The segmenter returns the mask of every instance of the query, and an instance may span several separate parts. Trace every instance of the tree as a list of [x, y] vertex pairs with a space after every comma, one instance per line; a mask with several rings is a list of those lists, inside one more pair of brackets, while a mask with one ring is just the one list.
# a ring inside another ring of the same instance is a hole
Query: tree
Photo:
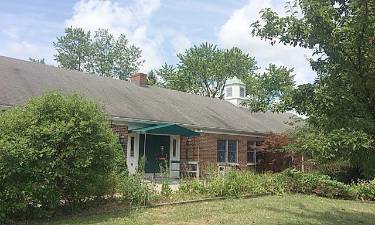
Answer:
[[65, 33], [63, 36], [57, 38], [57, 42], [53, 42], [57, 52], [55, 58], [60, 66], [69, 69], [82, 71], [108, 77], [117, 78], [123, 80], [127, 79], [132, 74], [138, 71], [139, 67], [143, 65], [144, 60], [141, 60], [141, 50], [134, 45], [130, 45], [128, 40], [124, 34], [121, 34], [117, 39], [105, 29], [100, 29], [94, 32], [92, 36], [90, 31], [86, 32], [81, 28], [66, 28]]
[[187, 50], [182, 54], [178, 54], [179, 62], [177, 66], [164, 65], [158, 72], [162, 79], [166, 87], [201, 95], [216, 98], [222, 98], [224, 87], [226, 80], [234, 76], [242, 78], [252, 75], [256, 69], [256, 64], [255, 59], [244, 53], [239, 48], [225, 49], [220, 49], [215, 45], [207, 43], [204, 43], [199, 46], [195, 46]]
[[[342, 0], [323, 1], [297, 0], [289, 4], [289, 15], [282, 17], [270, 9], [261, 10], [261, 19], [252, 24], [252, 34], [269, 41], [272, 45], [277, 41], [287, 45], [298, 46], [312, 49], [314, 56], [310, 61], [313, 70], [317, 72], [318, 77], [313, 84], [303, 85], [295, 89], [291, 104], [298, 112], [308, 116], [310, 137], [314, 137], [319, 134], [322, 145], [309, 146], [316, 149], [314, 158], [330, 156], [327, 161], [349, 159], [353, 166], [358, 167], [369, 177], [373, 177], [375, 173], [375, 148], [374, 144], [375, 132], [375, 48], [373, 44], [373, 38], [375, 31], [375, 1], [366, 0], [340, 1]], [[334, 143], [336, 151], [329, 151], [323, 144]], [[303, 143], [316, 143], [311, 139], [304, 138], [313, 141]], [[356, 151], [362, 145], [362, 150]], [[362, 159], [361, 164], [357, 159]], [[344, 151], [348, 154], [340, 154]], [[357, 142], [352, 140], [362, 140]]]
[[247, 93], [249, 97], [243, 104], [247, 107], [252, 111], [264, 111], [262, 112], [271, 111], [285, 111], [289, 109], [295, 84], [294, 79], [293, 69], [289, 69], [283, 66], [278, 67], [274, 64], [270, 64], [266, 69], [266, 72], [262, 73], [258, 73], [253, 76], [249, 76], [245, 81], [247, 88]]
[[105, 196], [113, 194], [117, 179], [115, 179], [124, 161], [121, 149], [100, 106], [93, 102], [78, 95], [64, 96], [56, 91], [41, 97], [30, 100], [26, 105], [10, 109], [0, 114], [0, 208], [0, 223], [4, 218], [11, 218], [24, 219], [25, 217], [49, 215], [63, 204], [67, 205], [86, 201], [91, 198]]
[[230, 49], [220, 49], [215, 45], [204, 43], [199, 46], [195, 46], [186, 50], [184, 54], [178, 54], [180, 61], [177, 66], [165, 64], [155, 72], [162, 80], [158, 83], [163, 87], [210, 97], [215, 98], [223, 98], [224, 87], [227, 80], [235, 76], [239, 78], [246, 84], [250, 99], [244, 103], [251, 111], [281, 111], [287, 109], [290, 99], [290, 95], [294, 88], [294, 77], [293, 70], [282, 66], [278, 67], [271, 63], [263, 74], [256, 71], [259, 69], [256, 65], [256, 60], [238, 48], [234, 47]]
[[160, 69], [156, 70], [155, 74], [161, 78], [161, 86], [165, 87], [165, 88], [177, 90], [185, 92], [190, 92], [197, 93], [196, 89], [198, 89], [195, 85], [195, 83], [187, 76], [183, 76], [182, 74], [177, 67], [173, 65], [169, 65], [165, 63]]
[[147, 78], [148, 85], [153, 86], [159, 86], [159, 80], [156, 74], [158, 73], [154, 70], [152, 70], [148, 73]]
[[81, 28], [74, 28], [70, 27], [65, 29], [65, 34], [62, 36], [57, 38], [57, 42], [52, 42], [57, 52], [55, 59], [61, 67], [68, 69], [82, 71], [88, 71], [90, 68], [90, 58], [92, 49], [91, 48], [91, 35], [90, 31], [86, 32]]
[[32, 63], [45, 64], [45, 59], [44, 58], [40, 59], [33, 58], [29, 57], [29, 61], [34, 62]]

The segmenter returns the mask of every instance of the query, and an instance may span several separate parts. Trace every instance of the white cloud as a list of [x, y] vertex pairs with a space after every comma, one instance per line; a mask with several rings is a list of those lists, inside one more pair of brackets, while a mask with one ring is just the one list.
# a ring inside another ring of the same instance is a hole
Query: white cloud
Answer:
[[287, 46], [281, 44], [277, 44], [273, 46], [257, 37], [252, 37], [250, 31], [251, 31], [250, 24], [259, 18], [259, 11], [264, 8], [271, 8], [275, 10], [280, 14], [283, 15], [285, 10], [283, 9], [282, 5], [276, 4], [270, 0], [249, 0], [247, 4], [241, 8], [234, 11], [231, 16], [221, 27], [218, 34], [219, 44], [227, 48], [237, 46], [251, 54], [250, 55], [255, 56], [260, 66], [264, 67], [270, 63], [273, 63], [279, 65], [284, 65], [295, 69], [297, 85], [300, 84], [313, 81], [315, 75], [310, 66], [306, 58], [311, 56], [311, 51], [303, 48]]
[[180, 34], [177, 34], [173, 35], [171, 42], [176, 53], [182, 53], [187, 49], [191, 47], [191, 41], [184, 35]]
[[134, 0], [126, 6], [109, 0], [80, 0], [74, 7], [74, 12], [72, 17], [66, 21], [66, 26], [81, 27], [86, 30], [96, 30], [100, 28], [104, 28], [107, 29], [116, 36], [122, 33], [126, 35], [131, 42], [142, 49], [142, 56], [146, 61], [141, 70], [148, 72], [149, 70], [160, 66], [164, 61], [163, 57], [160, 53], [160, 48], [164, 39], [163, 35], [152, 33], [150, 31], [150, 21], [153, 13], [160, 8], [160, 0]]
[[0, 44], [0, 55], [17, 58], [21, 59], [28, 60], [29, 57], [34, 58], [40, 59], [41, 58], [45, 58], [47, 63], [50, 64], [52, 63], [52, 58], [53, 52], [49, 46], [46, 46], [41, 44], [33, 43], [16, 38], [14, 39], [10, 39]]

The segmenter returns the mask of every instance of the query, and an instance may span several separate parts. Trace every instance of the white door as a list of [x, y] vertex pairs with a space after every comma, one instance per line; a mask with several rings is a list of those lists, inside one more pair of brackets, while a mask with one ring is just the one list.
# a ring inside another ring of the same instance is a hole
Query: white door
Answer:
[[170, 177], [173, 178], [179, 178], [180, 172], [180, 136], [174, 135], [172, 136], [170, 136]]
[[136, 133], [132, 134], [129, 134], [128, 136], [127, 155], [127, 164], [128, 170], [130, 174], [133, 174], [137, 172], [138, 163], [139, 153], [139, 134], [134, 134]]

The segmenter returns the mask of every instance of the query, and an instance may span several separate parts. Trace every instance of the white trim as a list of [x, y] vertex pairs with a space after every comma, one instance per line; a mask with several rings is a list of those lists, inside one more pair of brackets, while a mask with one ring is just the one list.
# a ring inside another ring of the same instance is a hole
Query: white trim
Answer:
[[206, 133], [211, 134], [218, 134], [234, 136], [242, 136], [258, 138], [263, 138], [269, 135], [266, 134], [260, 135], [246, 134], [232, 133], [216, 131], [204, 130], [196, 130], [196, 132]]
[[[133, 133], [132, 134], [128, 134], [128, 138], [127, 153], [127, 164], [128, 170], [130, 174], [134, 174], [136, 173], [138, 168], [139, 152], [139, 134]], [[134, 156], [131, 157], [130, 155], [131, 149], [131, 138], [134, 137]]]
[[[178, 135], [169, 135], [170, 139], [170, 148], [169, 159], [169, 163], [170, 177], [173, 178], [179, 178], [180, 174], [180, 136]], [[173, 141], [176, 140], [176, 154], [177, 155], [173, 156]], [[179, 163], [174, 163], [174, 165], [172, 165], [172, 161], [179, 161]]]
[[[217, 147], [216, 148], [216, 163], [222, 165], [239, 165], [238, 154], [239, 156], [239, 140], [235, 139], [236, 140], [230, 139], [220, 139], [220, 138], [215, 141], [223, 140], [221, 141], [225, 141], [226, 144], [225, 149], [225, 162], [218, 162], [217, 159]], [[236, 143], [236, 162], [230, 162], [228, 161], [229, 157], [229, 141], [235, 141]], [[217, 143], [216, 145], [217, 146]]]

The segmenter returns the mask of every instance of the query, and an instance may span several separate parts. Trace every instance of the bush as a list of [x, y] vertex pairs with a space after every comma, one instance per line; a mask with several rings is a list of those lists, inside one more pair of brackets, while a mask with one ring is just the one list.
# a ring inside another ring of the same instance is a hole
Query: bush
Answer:
[[195, 180], [185, 181], [181, 186], [179, 190], [186, 193], [195, 194], [202, 194], [212, 196], [239, 197], [245, 194], [282, 194], [286, 192], [295, 193], [314, 194], [325, 197], [334, 198], [353, 198], [354, 195], [349, 186], [337, 181], [333, 180], [328, 176], [315, 173], [305, 173], [295, 170], [287, 170], [282, 173], [270, 174], [272, 173], [256, 174], [246, 171], [238, 171], [232, 170], [226, 174], [213, 176], [205, 182], [200, 182]]
[[133, 175], [125, 176], [124, 177], [121, 189], [122, 199], [124, 201], [132, 205], [145, 205], [151, 200], [154, 198], [154, 193], [152, 192], [150, 187], [144, 182], [143, 177], [139, 174], [138, 173]]
[[350, 192], [349, 186], [337, 181], [331, 179], [329, 176], [316, 173], [305, 173], [295, 170], [287, 170], [283, 172], [283, 176], [285, 176], [286, 184], [286, 188], [289, 192], [309, 194], [314, 194], [325, 197], [334, 198], [352, 198], [352, 194]]
[[112, 132], [101, 108], [96, 104], [78, 95], [64, 96], [56, 91], [41, 97], [30, 100], [25, 106], [14, 108], [0, 114], [0, 198], [1, 202], [0, 213], [2, 218], [26, 218], [34, 216], [39, 217], [49, 215], [62, 205], [75, 205], [96, 197], [112, 194], [114, 190], [113, 177], [117, 174], [115, 170], [123, 162], [120, 147], [115, 136]]
[[375, 179], [371, 181], [363, 181], [356, 184], [353, 184], [351, 187], [351, 191], [357, 199], [366, 200], [370, 200], [375, 201]]
[[209, 180], [204, 181], [206, 182], [201, 182], [197, 180], [188, 180], [183, 182], [178, 191], [191, 194], [196, 194], [212, 196], [218, 196], [233, 197], [237, 198], [245, 194], [263, 194], [268, 193], [279, 194], [284, 192], [284, 181], [280, 179], [282, 177], [271, 174], [255, 174], [251, 172], [245, 171], [238, 171], [232, 170], [224, 175], [211, 175]]

